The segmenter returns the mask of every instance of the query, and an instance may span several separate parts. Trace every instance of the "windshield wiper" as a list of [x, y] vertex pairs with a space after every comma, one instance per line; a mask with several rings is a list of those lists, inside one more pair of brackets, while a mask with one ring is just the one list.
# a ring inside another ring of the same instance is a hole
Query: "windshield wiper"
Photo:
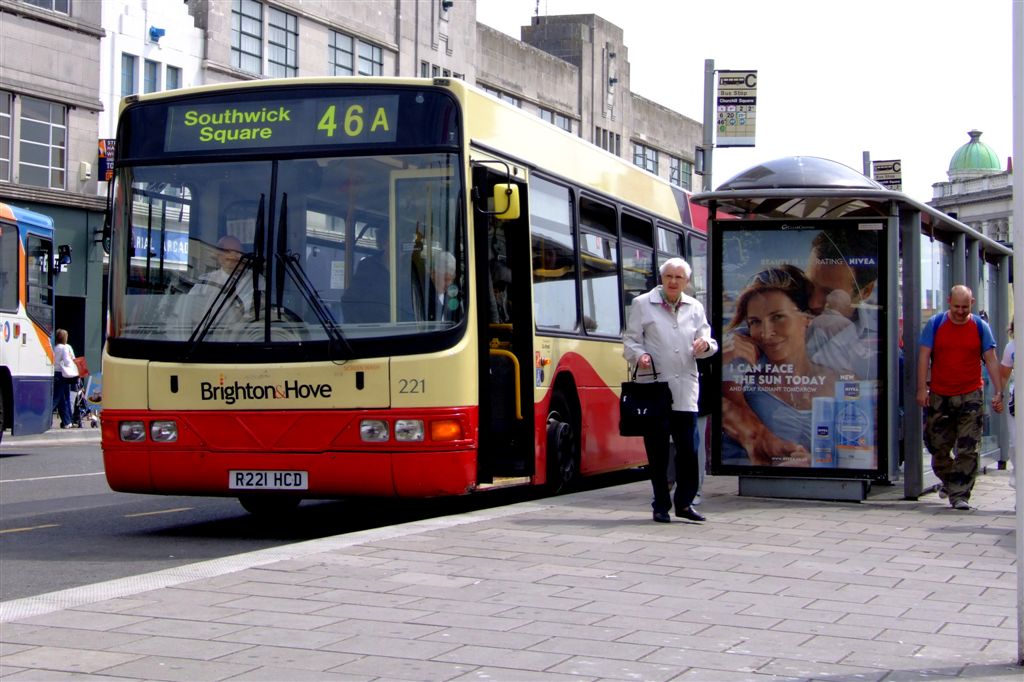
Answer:
[[190, 355], [195, 348], [206, 336], [234, 296], [243, 275], [252, 265], [255, 259], [253, 253], [246, 253], [241, 255], [228, 277], [211, 302], [200, 321], [188, 339], [189, 347], [186, 352], [186, 356]]
[[253, 305], [255, 320], [259, 320], [263, 309], [261, 296], [262, 292], [259, 285], [259, 280], [262, 275], [263, 267], [265, 262], [264, 253], [264, 230], [265, 226], [264, 211], [265, 195], [261, 193], [258, 206], [254, 231], [254, 260], [252, 271]]
[[283, 193], [278, 231], [277, 249], [275, 255], [279, 264], [276, 280], [276, 302], [279, 318], [283, 302], [285, 271], [289, 275], [299, 292], [310, 307], [314, 315], [329, 339], [329, 355], [333, 355], [334, 348], [340, 346], [349, 356], [353, 355], [352, 349], [338, 326], [330, 310], [323, 301], [301, 264], [298, 254], [287, 251], [287, 193]]
[[234, 297], [243, 276], [251, 268], [253, 272], [253, 297], [255, 318], [259, 320], [260, 302], [260, 292], [258, 286], [258, 278], [264, 262], [262, 251], [262, 236], [264, 228], [264, 203], [265, 195], [261, 194], [255, 219], [255, 252], [242, 254], [229, 276], [204, 313], [202, 318], [188, 339], [189, 346], [185, 353], [188, 358], [197, 346], [206, 336], [223, 311], [228, 302]]

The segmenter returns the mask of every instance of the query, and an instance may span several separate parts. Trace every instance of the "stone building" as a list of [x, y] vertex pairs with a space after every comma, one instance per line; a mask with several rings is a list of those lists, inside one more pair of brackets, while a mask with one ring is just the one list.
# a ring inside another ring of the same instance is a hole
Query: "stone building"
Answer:
[[1004, 166], [999, 155], [988, 145], [981, 141], [982, 131], [972, 130], [968, 132], [970, 140], [953, 153], [948, 170], [948, 181], [933, 183], [933, 198], [928, 204], [954, 217], [986, 236], [1003, 243], [1012, 244], [1012, 171], [1009, 158]]
[[[596, 15], [536, 16], [522, 29], [519, 41], [476, 21], [476, 1], [433, 0], [350, 2], [331, 0], [88, 0], [0, 0], [0, 199], [50, 215], [56, 222], [56, 243], [73, 247], [73, 262], [57, 281], [57, 325], [69, 329], [72, 344], [97, 367], [102, 346], [105, 259], [101, 237], [107, 186], [97, 144], [115, 137], [117, 113], [122, 96], [207, 84], [276, 77], [359, 75], [447, 77], [464, 79], [682, 187], [691, 188], [695, 146], [702, 137], [701, 123], [630, 91], [630, 66], [622, 29]], [[694, 93], [694, 111], [700, 111], [702, 93]]]
[[97, 193], [96, 170], [98, 118], [104, 107], [99, 95], [100, 45], [103, 34], [100, 3], [63, 0], [0, 0], [0, 201], [49, 215], [55, 223], [55, 245], [70, 245], [73, 262], [63, 267], [55, 282], [56, 325], [69, 331], [70, 344], [80, 353], [87, 348], [90, 367], [99, 363], [100, 327], [103, 293], [103, 250], [95, 240], [102, 229], [105, 198]]

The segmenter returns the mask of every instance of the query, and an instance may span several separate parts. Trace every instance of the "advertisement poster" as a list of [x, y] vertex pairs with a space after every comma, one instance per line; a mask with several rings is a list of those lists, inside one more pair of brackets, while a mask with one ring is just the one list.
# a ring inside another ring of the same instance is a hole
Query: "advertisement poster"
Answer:
[[820, 471], [825, 469], [874, 470], [879, 467], [879, 374], [884, 365], [879, 340], [883, 332], [879, 305], [880, 249], [884, 247], [883, 222], [808, 220], [779, 222], [761, 221], [717, 221], [719, 233], [721, 299], [715, 303], [722, 340], [722, 434], [717, 456], [726, 467], [784, 467]]

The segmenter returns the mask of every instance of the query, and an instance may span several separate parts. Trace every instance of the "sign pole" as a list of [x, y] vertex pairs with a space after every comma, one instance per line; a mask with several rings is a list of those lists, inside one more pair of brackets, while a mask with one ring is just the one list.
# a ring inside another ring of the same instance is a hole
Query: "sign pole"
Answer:
[[[1013, 285], [1014, 297], [1014, 316], [1024, 320], [1024, 122], [1024, 91], [1021, 84], [1024, 79], [1024, 0], [1014, 0], [1012, 15], [1012, 65], [1013, 156], [1018, 166], [1012, 174], [1013, 192], [1012, 242], [1020, 248], [1015, 248], [1012, 257], [1016, 274]], [[1014, 417], [1016, 437], [1014, 450], [1015, 504], [1017, 603], [1018, 664], [1024, 667], [1024, 430], [1021, 426], [1021, 417]]]
[[703, 124], [703, 159], [702, 191], [708, 192], [712, 191], [712, 165], [714, 141], [715, 113], [715, 63], [713, 59], [706, 59], [704, 69], [704, 101]]

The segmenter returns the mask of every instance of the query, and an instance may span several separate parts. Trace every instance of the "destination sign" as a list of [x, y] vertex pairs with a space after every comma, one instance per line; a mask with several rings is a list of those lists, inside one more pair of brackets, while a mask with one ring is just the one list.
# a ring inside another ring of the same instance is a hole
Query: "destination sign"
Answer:
[[231, 102], [219, 102], [214, 104], [194, 103], [168, 106], [164, 152], [230, 151], [312, 145], [321, 146], [395, 142], [397, 136], [399, 95], [368, 95], [364, 96]]

